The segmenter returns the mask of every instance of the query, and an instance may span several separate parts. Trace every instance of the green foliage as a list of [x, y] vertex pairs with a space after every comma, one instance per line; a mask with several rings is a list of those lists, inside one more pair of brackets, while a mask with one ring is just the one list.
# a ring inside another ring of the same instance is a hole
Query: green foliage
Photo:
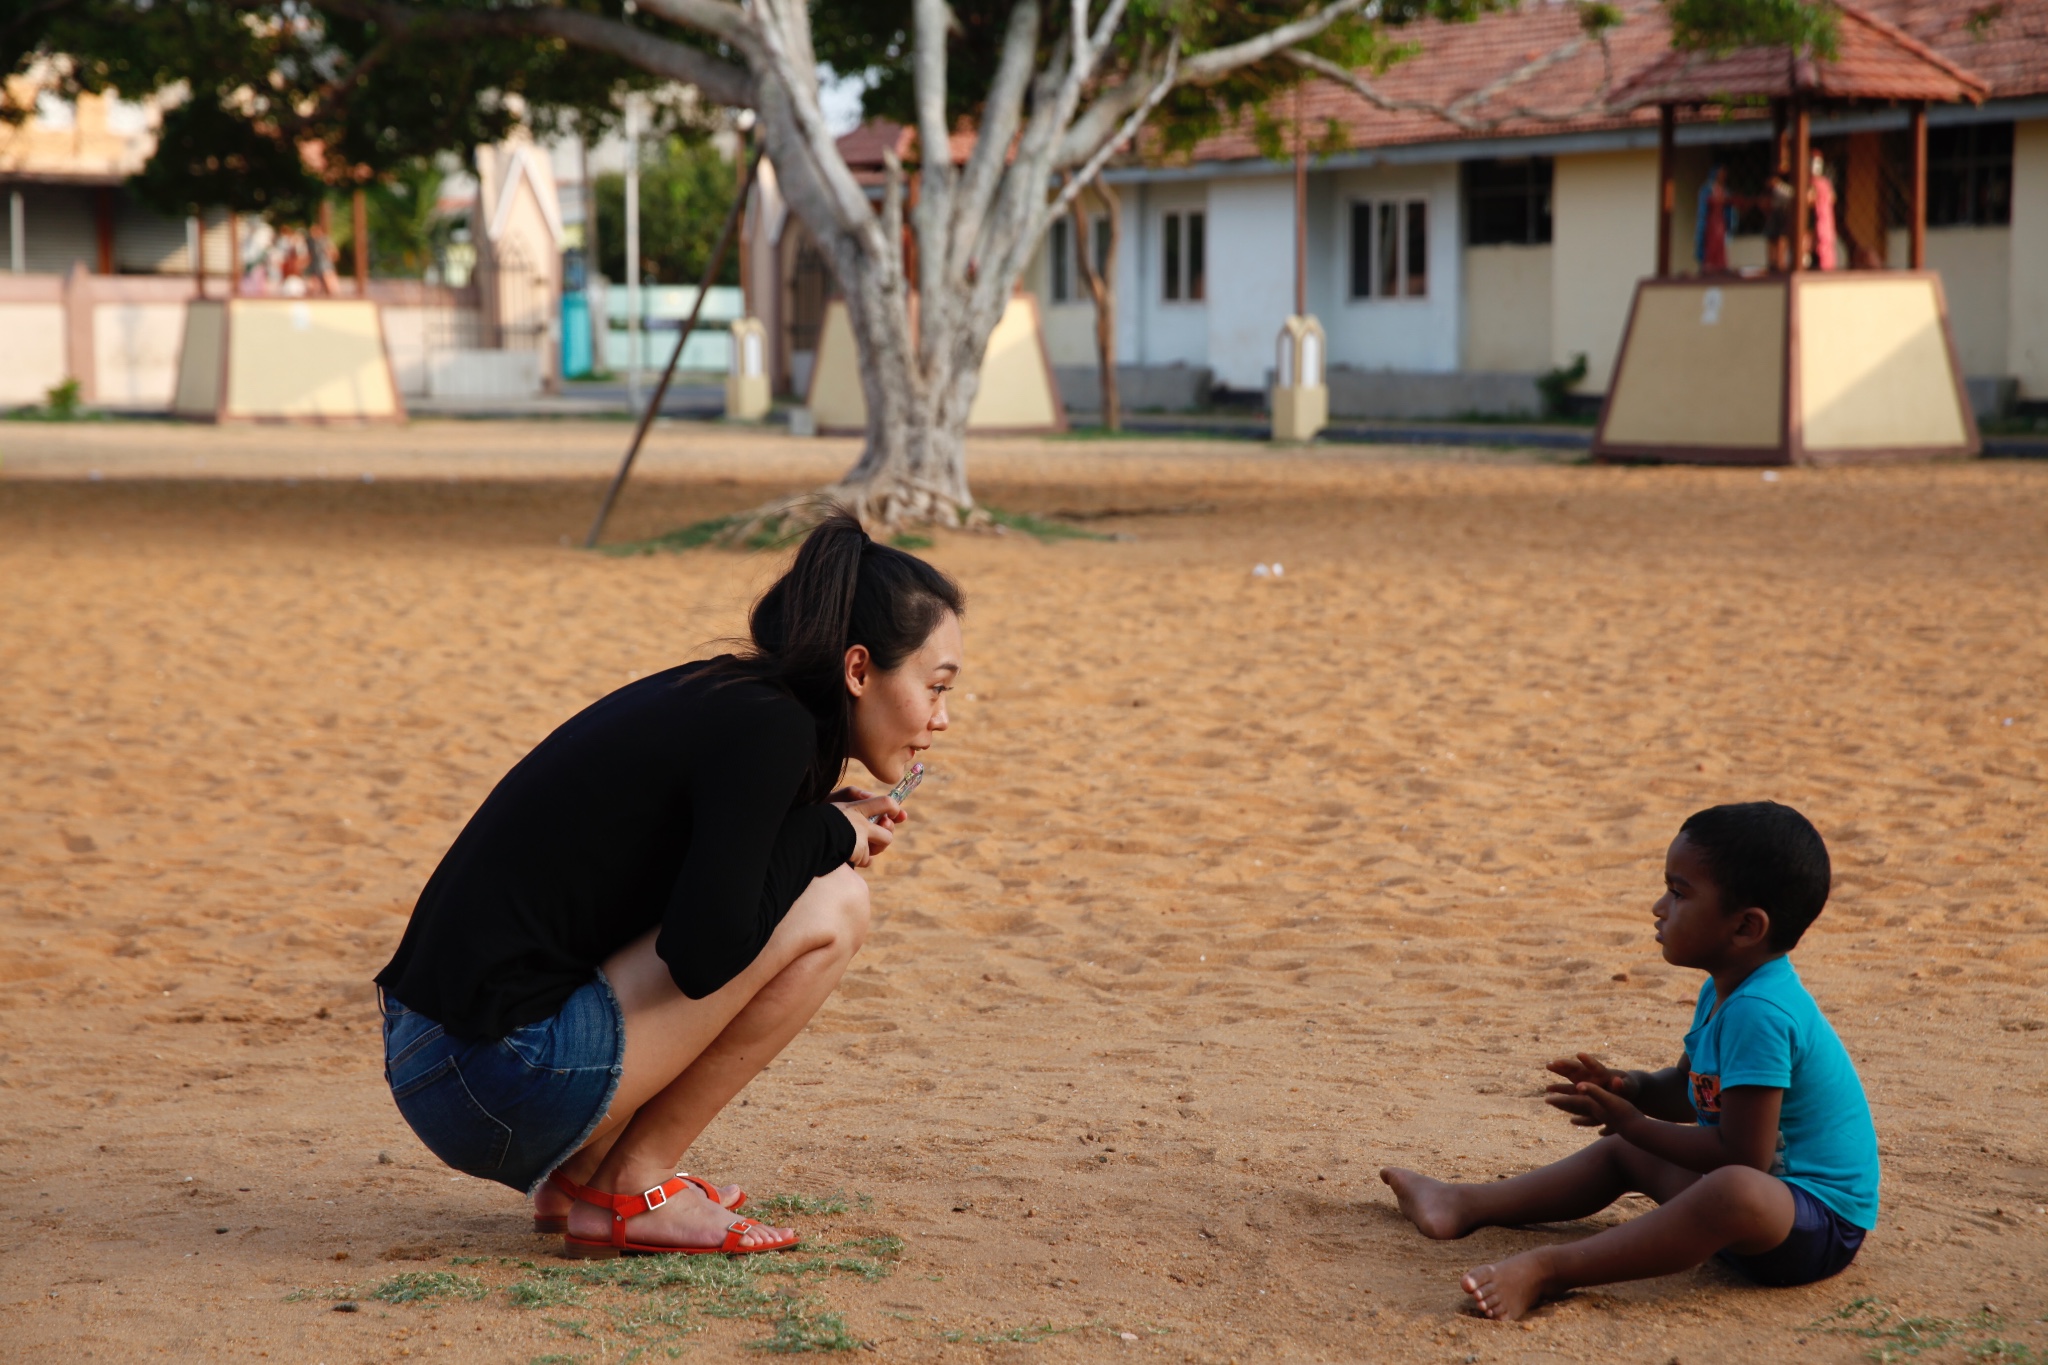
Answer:
[[[384, 182], [406, 167], [452, 151], [467, 160], [477, 146], [501, 140], [523, 122], [543, 136], [576, 127], [596, 132], [617, 121], [616, 93], [626, 89], [659, 90], [669, 84], [617, 58], [491, 26], [489, 7], [462, 0], [418, 0], [415, 21], [402, 33], [312, 0], [46, 0], [12, 6], [0, 29], [0, 76], [54, 61], [59, 96], [115, 90], [134, 100], [183, 86], [190, 94], [165, 115], [157, 151], [134, 184], [144, 198], [179, 216], [201, 206], [222, 206], [283, 221], [309, 221], [330, 190]], [[617, 19], [623, 0], [563, 0], [569, 8]], [[638, 26], [672, 40], [694, 42], [690, 34], [642, 14]], [[322, 148], [314, 165], [300, 147]]]
[[[913, 53], [909, 6], [898, 0], [840, 0], [814, 8], [815, 47], [820, 60], [842, 73], [864, 73], [869, 85], [862, 105], [867, 115], [914, 122]], [[1159, 148], [1169, 154], [1185, 152], [1204, 138], [1246, 117], [1260, 142], [1292, 151], [1291, 111], [1280, 97], [1302, 80], [1301, 68], [1277, 55], [1200, 86], [1182, 86], [1168, 95], [1150, 121]], [[1297, 0], [1229, 0], [1201, 5], [1185, 0], [1133, 0], [1106, 62], [1109, 82], [1146, 68], [1178, 33], [1183, 55], [1207, 51], [1250, 38], [1302, 17], [1311, 8]], [[1380, 71], [1415, 50], [1387, 34], [1421, 18], [1461, 21], [1509, 7], [1511, 0], [1388, 0], [1336, 23], [1302, 48], [1354, 68]], [[955, 0], [949, 10], [957, 24], [948, 51], [948, 119], [977, 118], [996, 72], [1012, 0]], [[1068, 30], [1070, 6], [1046, 3], [1039, 41], [1039, 61], [1044, 62]], [[1308, 134], [1319, 154], [1331, 150], [1325, 130]]]
[[1586, 377], [1589, 369], [1586, 353], [1577, 353], [1569, 366], [1555, 367], [1539, 375], [1535, 381], [1540, 394], [1544, 417], [1554, 420], [1563, 419], [1569, 415], [1571, 390]]
[[[697, 284], [716, 246], [736, 192], [738, 170], [704, 136], [679, 134], [664, 139], [651, 157], [643, 156], [640, 181], [640, 214], [641, 278], [644, 283]], [[599, 231], [599, 269], [613, 282], [625, 279], [624, 176], [607, 173], [596, 178]], [[738, 252], [729, 251], [716, 284], [738, 284]]]
[[1785, 47], [1824, 58], [1835, 57], [1837, 49], [1838, 17], [1834, 7], [1823, 0], [1665, 0], [1673, 27], [1673, 45], [1681, 50], [1723, 53], [1747, 47]]
[[[422, 159], [396, 167], [383, 182], [368, 187], [365, 196], [372, 276], [418, 279], [442, 260], [453, 233], [463, 220], [458, 216], [443, 214], [438, 205], [445, 174], [431, 159]], [[345, 201], [335, 205], [336, 250], [343, 265], [352, 258], [354, 236], [351, 206]]]
[[44, 413], [48, 420], [59, 421], [76, 421], [80, 415], [81, 397], [81, 385], [78, 379], [70, 378], [46, 389]]

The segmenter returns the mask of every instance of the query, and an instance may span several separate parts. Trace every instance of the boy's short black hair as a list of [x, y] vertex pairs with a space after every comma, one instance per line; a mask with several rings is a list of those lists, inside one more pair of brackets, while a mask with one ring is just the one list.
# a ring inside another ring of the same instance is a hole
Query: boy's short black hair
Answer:
[[1815, 827], [1797, 810], [1777, 802], [1763, 801], [1715, 806], [1691, 815], [1679, 832], [1699, 851], [1718, 889], [1725, 913], [1758, 906], [1769, 915], [1768, 943], [1779, 952], [1789, 952], [1822, 911], [1831, 889], [1831, 865], [1824, 842]]

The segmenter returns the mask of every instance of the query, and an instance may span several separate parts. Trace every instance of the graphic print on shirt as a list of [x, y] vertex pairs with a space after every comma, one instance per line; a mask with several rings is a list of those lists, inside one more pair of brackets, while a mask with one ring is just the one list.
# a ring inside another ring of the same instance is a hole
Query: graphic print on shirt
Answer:
[[1705, 1074], [1697, 1072], [1689, 1072], [1693, 1105], [1701, 1123], [1718, 1123], [1721, 1109], [1720, 1098], [1720, 1080], [1718, 1074]]

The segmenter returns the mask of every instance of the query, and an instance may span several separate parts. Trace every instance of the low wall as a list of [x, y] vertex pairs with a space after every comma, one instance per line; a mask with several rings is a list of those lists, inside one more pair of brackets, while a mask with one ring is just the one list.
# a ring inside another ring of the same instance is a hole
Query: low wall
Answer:
[[1451, 372], [1447, 373], [1358, 370], [1334, 365], [1328, 375], [1331, 417], [1411, 419], [1448, 418], [1471, 414], [1498, 416], [1536, 415], [1542, 409], [1534, 375], [1502, 372]]
[[[50, 388], [71, 377], [79, 380], [81, 400], [99, 407], [139, 411], [168, 411], [174, 391], [188, 303], [197, 296], [197, 284], [187, 275], [92, 275], [80, 269], [69, 275], [0, 274], [0, 407], [42, 402]], [[481, 330], [477, 290], [401, 281], [371, 281], [370, 297], [382, 306], [387, 344], [401, 392], [416, 396], [428, 393], [432, 355], [477, 350]], [[223, 280], [209, 280], [208, 297], [224, 297]]]
[[[1165, 366], [1117, 366], [1119, 396], [1124, 412], [1166, 412], [1189, 411], [1208, 406], [1214, 373], [1206, 367], [1176, 364]], [[1071, 411], [1099, 413], [1103, 407], [1098, 367], [1090, 366], [1054, 366], [1054, 374], [1063, 405]]]

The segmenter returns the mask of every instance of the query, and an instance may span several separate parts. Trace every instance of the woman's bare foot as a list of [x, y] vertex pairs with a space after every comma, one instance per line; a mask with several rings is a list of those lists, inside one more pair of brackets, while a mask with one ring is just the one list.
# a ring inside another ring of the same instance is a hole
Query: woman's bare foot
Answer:
[[[628, 1218], [625, 1239], [636, 1244], [685, 1248], [716, 1247], [722, 1244], [735, 1217], [730, 1211], [704, 1197], [693, 1187], [686, 1187], [657, 1209]], [[568, 1210], [567, 1233], [584, 1241], [610, 1241], [613, 1215], [610, 1210], [577, 1200]], [[792, 1229], [757, 1225], [740, 1240], [742, 1250], [763, 1246], [786, 1240]]]
[[[550, 1218], [555, 1219], [566, 1217], [574, 1201], [553, 1186], [545, 1184], [535, 1193], [533, 1213], [536, 1219]], [[729, 1210], [742, 1191], [739, 1185], [718, 1186], [721, 1206]]]
[[1426, 1236], [1440, 1240], [1459, 1239], [1472, 1230], [1462, 1209], [1457, 1187], [1402, 1168], [1382, 1168], [1379, 1177], [1395, 1191], [1402, 1214]]
[[1508, 1258], [1496, 1264], [1483, 1265], [1468, 1271], [1461, 1281], [1461, 1286], [1474, 1300], [1478, 1310], [1490, 1319], [1513, 1322], [1528, 1313], [1544, 1295], [1545, 1274], [1539, 1252], [1529, 1252]]

